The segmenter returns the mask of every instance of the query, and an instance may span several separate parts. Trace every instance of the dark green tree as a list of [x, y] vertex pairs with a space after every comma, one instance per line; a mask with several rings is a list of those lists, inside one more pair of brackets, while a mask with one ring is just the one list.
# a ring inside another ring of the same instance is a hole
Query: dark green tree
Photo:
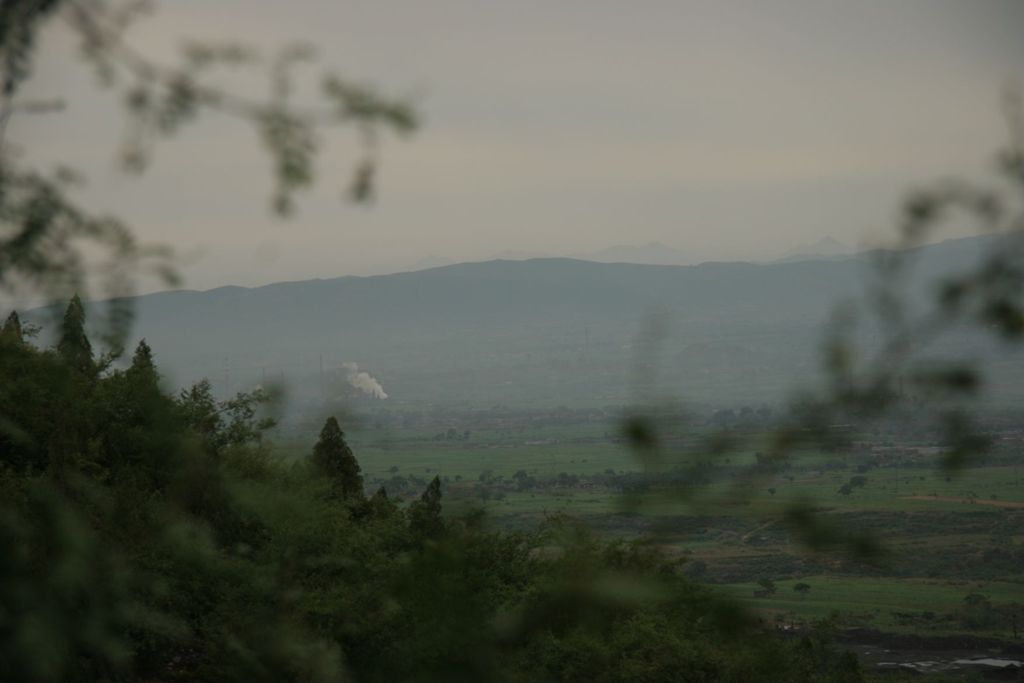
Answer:
[[275, 418], [262, 415], [261, 406], [273, 400], [271, 394], [258, 388], [251, 392], [240, 392], [230, 399], [220, 403], [220, 410], [226, 417], [223, 439], [223, 446], [242, 446], [248, 444], [261, 444], [265, 432], [276, 426], [277, 422]]
[[[241, 392], [226, 401], [218, 401], [214, 398], [210, 382], [205, 378], [189, 388], [181, 391], [176, 401], [182, 419], [202, 440], [208, 451], [217, 454], [229, 447], [237, 447], [261, 443], [264, 432], [274, 427], [277, 423], [274, 418], [260, 416], [260, 406], [270, 401], [271, 397], [266, 391]], [[145, 372], [145, 353], [138, 360], [139, 372]], [[159, 376], [154, 368], [151, 385], [156, 387]]]
[[138, 344], [133, 355], [131, 364], [125, 374], [128, 379], [140, 390], [150, 394], [163, 396], [159, 389], [160, 376], [154, 360], [152, 350], [144, 339]]
[[223, 429], [223, 422], [218, 405], [212, 394], [212, 387], [206, 378], [188, 388], [181, 391], [176, 402], [186, 425], [210, 445], [214, 445], [218, 435]]
[[810, 592], [811, 588], [809, 584], [802, 582], [793, 585], [793, 590], [799, 594], [803, 599]]
[[441, 516], [442, 507], [441, 502], [442, 495], [441, 490], [441, 482], [439, 476], [435, 476], [419, 499], [409, 507], [409, 515], [410, 527], [414, 534], [423, 539], [434, 539], [440, 536], [444, 530], [444, 522]]
[[333, 480], [336, 489], [344, 499], [362, 499], [364, 495], [362, 478], [359, 465], [351, 449], [346, 442], [342, 431], [336, 418], [332, 416], [328, 418], [321, 431], [319, 439], [313, 450], [312, 461], [315, 467]]
[[106, 467], [109, 473], [115, 476], [126, 474], [130, 470], [135, 485], [159, 488], [166, 486], [179, 462], [179, 446], [183, 423], [176, 411], [173, 399], [162, 392], [159, 386], [159, 375], [149, 346], [143, 341], [137, 346], [130, 368], [102, 374], [97, 383], [92, 402], [97, 410], [95, 421], [99, 429], [94, 441], [102, 445], [96, 457], [97, 463]]
[[95, 372], [95, 365], [92, 347], [85, 330], [85, 310], [79, 297], [76, 293], [70, 300], [65, 312], [60, 329], [60, 338], [57, 349], [59, 354], [71, 367], [84, 374], [91, 374]]
[[389, 519], [401, 514], [400, 509], [396, 503], [390, 500], [386, 490], [384, 486], [380, 486], [373, 496], [370, 497], [366, 505], [366, 510], [369, 516], [378, 519]]
[[146, 373], [156, 375], [156, 368], [151, 348], [147, 343], [145, 339], [142, 339], [137, 346], [132, 358], [131, 367], [132, 371], [139, 374]]
[[[10, 318], [0, 334], [0, 470], [9, 467], [15, 472], [44, 471], [50, 462], [50, 445], [55, 441], [57, 416], [67, 413], [65, 409], [72, 407], [74, 398], [66, 398], [71, 391], [70, 370], [54, 353], [40, 351], [30, 344], [9, 341], [16, 338]], [[61, 429], [60, 435], [65, 436], [69, 430]], [[67, 427], [67, 421], [62, 421], [60, 426]]]
[[24, 340], [23, 332], [20, 319], [16, 311], [12, 311], [7, 318], [0, 332], [0, 338], [14, 343], [21, 344]]

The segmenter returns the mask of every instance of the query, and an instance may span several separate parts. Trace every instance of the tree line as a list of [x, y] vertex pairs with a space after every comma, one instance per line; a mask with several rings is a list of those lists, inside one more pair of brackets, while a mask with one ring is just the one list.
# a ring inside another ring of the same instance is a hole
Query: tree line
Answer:
[[96, 354], [86, 330], [86, 309], [76, 296], [68, 303], [54, 348], [41, 348], [13, 313], [0, 330], [0, 571], [0, 662], [6, 680], [41, 681], [146, 680], [465, 681], [746, 681], [768, 677], [777, 681], [861, 680], [856, 660], [822, 644], [816, 635], [782, 641], [737, 606], [687, 579], [681, 564], [648, 543], [602, 540], [567, 519], [553, 518], [534, 532], [493, 530], [480, 512], [460, 516], [444, 514], [442, 480], [437, 476], [410, 502], [392, 499], [383, 487], [367, 496], [360, 466], [337, 419], [328, 418], [309, 457], [294, 463], [276, 459], [268, 437], [274, 421], [262, 413], [269, 398], [259, 390], [218, 401], [205, 380], [172, 395], [164, 391], [153, 348], [141, 340], [124, 368], [115, 367], [117, 354]]

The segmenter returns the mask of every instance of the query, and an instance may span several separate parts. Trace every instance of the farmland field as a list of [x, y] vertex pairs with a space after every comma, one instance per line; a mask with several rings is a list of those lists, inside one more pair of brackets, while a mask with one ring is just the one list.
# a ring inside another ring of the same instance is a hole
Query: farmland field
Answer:
[[[553, 514], [566, 515], [604, 534], [650, 539], [680, 559], [689, 576], [744, 602], [765, 620], [804, 624], [830, 616], [841, 627], [867, 628], [893, 633], [956, 634], [1014, 639], [1014, 621], [1024, 599], [1024, 459], [1016, 437], [1006, 437], [993, 458], [955, 473], [941, 469], [938, 452], [926, 442], [864, 436], [850, 452], [805, 453], [789, 465], [738, 494], [737, 481], [757, 460], [755, 450], [739, 450], [714, 460], [701, 481], [661, 491], [630, 492], [633, 484], [686, 471], [709, 428], [700, 425], [666, 439], [658, 463], [640, 461], [621, 437], [616, 418], [595, 419], [564, 416], [564, 421], [538, 425], [521, 416], [500, 427], [478, 426], [465, 416], [438, 422], [442, 427], [405, 429], [362, 419], [349, 437], [370, 489], [384, 486], [391, 495], [415, 496], [425, 482], [437, 475], [445, 483], [446, 509], [452, 515], [475, 508], [484, 510], [494, 526], [533, 529]], [[836, 552], [810, 553], [793, 538], [783, 520], [786, 508], [800, 500], [812, 501], [837, 527], [879, 540], [883, 552], [868, 562]], [[294, 432], [275, 449], [284, 458], [304, 458], [313, 441]], [[764, 579], [775, 583], [772, 594], [754, 597]], [[800, 583], [811, 587], [801, 594], [792, 588]]]

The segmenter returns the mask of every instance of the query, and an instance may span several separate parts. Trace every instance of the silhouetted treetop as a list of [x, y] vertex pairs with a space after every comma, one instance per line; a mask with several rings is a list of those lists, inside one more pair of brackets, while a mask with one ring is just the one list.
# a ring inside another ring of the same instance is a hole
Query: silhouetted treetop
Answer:
[[360, 498], [364, 496], [362, 478], [359, 465], [351, 449], [345, 441], [344, 434], [336, 418], [332, 416], [326, 420], [312, 454], [313, 466], [332, 479], [337, 490], [343, 498]]
[[92, 347], [85, 330], [86, 313], [77, 293], [71, 298], [65, 312], [60, 328], [60, 337], [57, 348], [59, 354], [70, 366], [84, 374], [89, 374], [95, 371], [95, 366]]
[[444, 522], [441, 516], [442, 508], [441, 501], [442, 497], [441, 488], [441, 482], [439, 476], [435, 476], [419, 499], [410, 505], [408, 513], [411, 531], [422, 539], [435, 539], [444, 532]]
[[21, 344], [24, 340], [22, 326], [20, 319], [16, 311], [12, 311], [7, 318], [0, 332], [0, 336], [5, 340]]

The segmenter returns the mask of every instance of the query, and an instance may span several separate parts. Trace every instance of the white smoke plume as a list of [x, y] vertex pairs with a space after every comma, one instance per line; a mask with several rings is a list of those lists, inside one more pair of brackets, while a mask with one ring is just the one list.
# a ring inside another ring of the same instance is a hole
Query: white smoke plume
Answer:
[[388, 396], [379, 381], [365, 371], [360, 371], [358, 365], [353, 362], [342, 363], [347, 375], [346, 379], [350, 385], [378, 399], [387, 399]]

